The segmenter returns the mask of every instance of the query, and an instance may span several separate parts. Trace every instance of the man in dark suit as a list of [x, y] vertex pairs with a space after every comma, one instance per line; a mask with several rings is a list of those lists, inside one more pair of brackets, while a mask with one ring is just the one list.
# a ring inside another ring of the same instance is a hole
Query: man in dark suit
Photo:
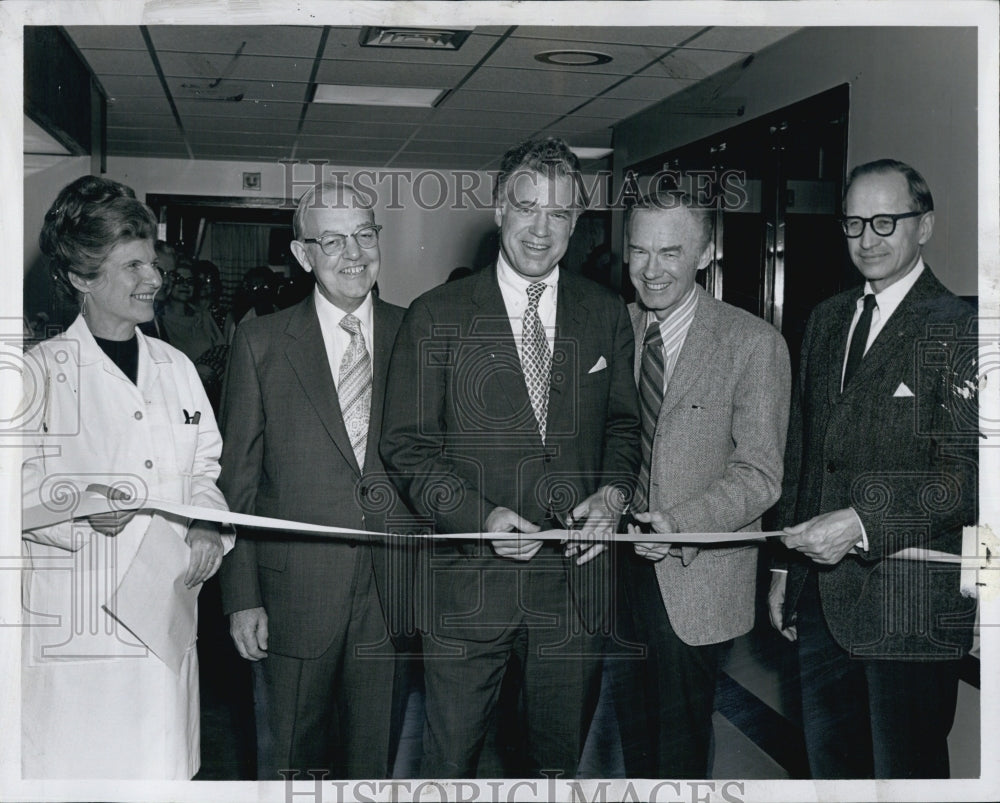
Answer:
[[[636, 518], [660, 533], [760, 531], [762, 515], [780, 496], [790, 388], [789, 352], [780, 333], [766, 321], [715, 299], [696, 284], [696, 274], [711, 262], [713, 209], [698, 206], [687, 192], [657, 193], [629, 211], [625, 259], [640, 302], [629, 307], [637, 345], [636, 371], [642, 420], [643, 460], [635, 502]], [[619, 578], [619, 636], [646, 647], [644, 660], [615, 660], [616, 704], [628, 777], [710, 778], [711, 721], [719, 665], [730, 642], [753, 627], [758, 548], [754, 545], [724, 543], [707, 547], [640, 542], [622, 549]]]
[[[624, 303], [598, 285], [558, 268], [582, 206], [577, 159], [560, 139], [528, 141], [504, 154], [495, 190], [495, 215], [502, 247], [495, 266], [428, 292], [413, 303], [401, 326], [393, 354], [381, 451], [404, 498], [441, 533], [470, 533], [469, 541], [445, 542], [423, 551], [419, 578], [426, 586], [418, 616], [424, 635], [426, 706], [422, 775], [436, 777], [473, 776], [506, 671], [516, 670], [525, 711], [524, 764], [515, 774], [555, 770], [574, 775], [596, 701], [610, 577], [603, 544], [588, 541], [611, 534], [633, 483], [639, 460], [638, 412], [632, 372], [633, 336]], [[541, 529], [562, 527], [570, 519], [582, 531], [581, 540], [564, 545], [530, 538]]]
[[[302, 267], [316, 277], [315, 292], [294, 307], [241, 324], [233, 341], [222, 415], [224, 439], [220, 485], [234, 511], [361, 530], [385, 531], [406, 513], [384, 473], [378, 450], [388, 360], [403, 310], [371, 296], [381, 263], [374, 215], [348, 185], [332, 182], [314, 186], [301, 197], [294, 217], [292, 251]], [[401, 666], [389, 637], [402, 635], [400, 592], [404, 579], [397, 546], [375, 539], [330, 540], [246, 530], [223, 565], [222, 576], [223, 605], [238, 652], [254, 663], [259, 780], [279, 779], [278, 770], [330, 769], [338, 778], [387, 778], [396, 746], [402, 698]]]
[[807, 323], [787, 445], [784, 488], [779, 513], [791, 559], [786, 572], [774, 572], [769, 602], [772, 622], [787, 638], [798, 641], [806, 743], [811, 771], [816, 778], [863, 777], [888, 778], [949, 777], [947, 737], [954, 717], [960, 659], [970, 647], [975, 604], [961, 595], [958, 567], [891, 557], [901, 549], [915, 547], [961, 554], [963, 525], [975, 524], [977, 512], [977, 416], [975, 350], [962, 347], [975, 339], [973, 310], [939, 283], [920, 255], [934, 224], [933, 200], [925, 181], [912, 167], [892, 160], [879, 160], [853, 169], [845, 195], [843, 226], [852, 260], [866, 280], [864, 287], [847, 291], [817, 306]]

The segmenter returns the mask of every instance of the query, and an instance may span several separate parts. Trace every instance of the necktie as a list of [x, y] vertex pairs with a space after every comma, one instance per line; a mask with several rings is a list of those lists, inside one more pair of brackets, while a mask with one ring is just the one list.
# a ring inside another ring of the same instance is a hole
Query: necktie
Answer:
[[846, 389], [851, 379], [860, 365], [863, 359], [872, 321], [873, 311], [877, 306], [875, 295], [870, 293], [864, 296], [864, 308], [852, 334], [849, 346], [842, 389]]
[[659, 324], [655, 320], [648, 327], [644, 338], [640, 369], [639, 386], [642, 460], [632, 509], [636, 512], [644, 512], [648, 511], [650, 470], [653, 442], [656, 424], [662, 402], [664, 389], [664, 356], [663, 341]]
[[350, 342], [340, 364], [338, 395], [344, 423], [359, 466], [363, 469], [365, 459], [371, 400], [371, 360], [361, 333], [360, 320], [351, 314], [346, 314], [340, 322], [340, 326], [350, 334]]
[[551, 356], [547, 339], [538, 312], [538, 304], [546, 285], [542, 282], [535, 282], [527, 287], [528, 303], [522, 319], [522, 340], [523, 344], [522, 365], [529, 397], [543, 443], [545, 439], [548, 396], [550, 380]]

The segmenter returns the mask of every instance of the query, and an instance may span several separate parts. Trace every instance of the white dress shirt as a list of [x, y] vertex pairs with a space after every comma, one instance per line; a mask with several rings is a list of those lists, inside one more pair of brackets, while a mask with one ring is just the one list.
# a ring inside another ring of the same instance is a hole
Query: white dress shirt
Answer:
[[674, 349], [669, 352], [664, 347], [664, 385], [663, 389], [665, 393], [692, 323], [697, 305], [697, 296], [694, 285], [685, 297], [675, 309], [670, 312], [664, 320], [659, 320], [653, 311], [648, 311], [646, 315], [646, 325], [643, 332], [648, 330], [649, 325], [655, 322], [659, 325], [661, 336], [666, 344], [670, 334], [675, 327], [679, 327], [680, 331], [679, 341]]
[[[508, 265], [501, 251], [497, 263], [497, 272], [498, 282], [519, 355], [523, 361], [523, 344], [522, 340], [523, 316], [528, 303], [527, 294], [527, 287], [535, 282], [524, 277]], [[546, 287], [540, 298], [538, 306], [538, 314], [545, 332], [551, 354], [554, 345], [559, 271], [558, 265], [544, 280]]]
[[[331, 303], [319, 290], [318, 285], [314, 290], [314, 300], [326, 351], [335, 387], [339, 390], [340, 367], [343, 357], [349, 346], [351, 335], [340, 326], [340, 322], [348, 313]], [[362, 336], [369, 354], [372, 355], [373, 329], [373, 304], [370, 292], [356, 311], [352, 313], [360, 322]]]

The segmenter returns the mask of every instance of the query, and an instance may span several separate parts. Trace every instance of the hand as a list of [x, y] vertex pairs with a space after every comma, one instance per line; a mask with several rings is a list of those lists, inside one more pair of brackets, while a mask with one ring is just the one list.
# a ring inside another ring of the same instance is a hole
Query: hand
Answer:
[[252, 661], [257, 661], [267, 657], [268, 635], [268, 618], [264, 607], [256, 607], [235, 612], [230, 615], [230, 634], [239, 654], [245, 659]]
[[787, 580], [787, 572], [771, 572], [771, 582], [767, 600], [771, 624], [783, 637], [793, 643], [797, 638], [797, 630], [794, 624], [784, 627], [784, 620], [783, 609], [785, 597]]
[[583, 565], [603, 552], [613, 536], [622, 511], [621, 493], [613, 486], [603, 486], [573, 509], [567, 518], [567, 527], [574, 526], [580, 534], [579, 540], [570, 540], [563, 551], [566, 557], [577, 555], [576, 565]]
[[[635, 547], [636, 554], [656, 562], [667, 555], [681, 559], [682, 566], [688, 566], [698, 554], [700, 548], [695, 545], [679, 545], [657, 542], [636, 542]], [[655, 532], [662, 533], [673, 533], [677, 531], [675, 523], [667, 514], [657, 511], [634, 514], [634, 518], [641, 523], [650, 525]], [[640, 532], [636, 527], [636, 533]]]
[[93, 515], [87, 518], [92, 529], [106, 536], [115, 536], [123, 530], [134, 517], [138, 511], [136, 510], [130, 510], [126, 511], [111, 511]]
[[[660, 560], [666, 557], [671, 546], [669, 543], [651, 542], [637, 542], [633, 544], [634, 552], [639, 556], [655, 562]], [[638, 526], [634, 524], [628, 524], [628, 531], [631, 536], [637, 536], [643, 533]]]
[[860, 520], [853, 508], [845, 508], [816, 516], [808, 521], [784, 529], [785, 534], [781, 539], [785, 546], [800, 552], [818, 564], [825, 565], [836, 565], [853, 548], [862, 540], [862, 529]]
[[[485, 531], [490, 532], [509, 532], [532, 533], [540, 531], [540, 527], [526, 520], [508, 508], [498, 506], [491, 511], [485, 523]], [[526, 540], [518, 538], [516, 539], [494, 539], [491, 543], [497, 555], [503, 557], [521, 561], [528, 561], [536, 554], [543, 544], [542, 540]]]
[[209, 579], [217, 572], [221, 565], [223, 554], [223, 547], [217, 524], [208, 522], [195, 522], [189, 529], [185, 540], [191, 551], [188, 569], [184, 579], [185, 585], [190, 588]]

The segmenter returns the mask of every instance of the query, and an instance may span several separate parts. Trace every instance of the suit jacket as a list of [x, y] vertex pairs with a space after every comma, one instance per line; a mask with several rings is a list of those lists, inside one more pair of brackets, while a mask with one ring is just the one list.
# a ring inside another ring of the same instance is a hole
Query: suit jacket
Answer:
[[[222, 416], [223, 446], [220, 485], [233, 511], [364, 530], [384, 531], [406, 520], [406, 511], [384, 471], [378, 452], [388, 360], [403, 309], [373, 298], [373, 388], [364, 472], [358, 465], [344, 425], [312, 295], [291, 308], [245, 322], [236, 330], [226, 381]], [[263, 606], [269, 617], [269, 651], [300, 658], [317, 657], [342, 635], [347, 619], [337, 613], [350, 609], [359, 550], [371, 550], [379, 595], [391, 634], [405, 631], [405, 573], [400, 570], [400, 547], [367, 537], [351, 542], [245, 530], [222, 566], [221, 583], [225, 613]]]
[[[948, 291], [927, 267], [874, 340], [850, 385], [841, 394], [840, 385], [849, 329], [860, 288], [840, 294], [817, 306], [807, 324], [789, 431], [784, 487], [778, 515], [783, 526], [801, 522], [822, 513], [852, 506], [858, 512], [869, 540], [867, 553], [850, 552], [833, 568], [817, 567], [823, 612], [835, 640], [857, 657], [927, 660], [959, 657], [971, 644], [971, 620], [976, 605], [960, 596], [958, 568], [887, 559], [890, 554], [907, 547], [924, 547], [960, 554], [962, 525], [975, 523], [977, 515], [978, 407], [976, 395], [976, 337], [973, 309]], [[810, 563], [793, 553], [786, 593], [786, 618], [793, 612]]]
[[[760, 516], [779, 499], [791, 383], [788, 350], [779, 332], [764, 320], [717, 300], [699, 287], [695, 313], [661, 405], [654, 435], [650, 471], [650, 509], [664, 513], [679, 532], [717, 532], [760, 531]], [[719, 643], [750, 631], [754, 621], [757, 546], [723, 545], [702, 548], [686, 568], [679, 557], [669, 555], [655, 564], [660, 590], [672, 628], [687, 645]], [[633, 303], [630, 307], [636, 342], [636, 378], [638, 382], [647, 313]]]
[[[565, 513], [603, 484], [618, 483], [631, 490], [639, 459], [639, 418], [632, 368], [634, 344], [626, 309], [620, 298], [596, 284], [565, 271], [560, 272], [545, 445], [541, 441], [494, 267], [430, 291], [413, 302], [400, 328], [392, 359], [381, 448], [404, 499], [438, 532], [480, 532], [491, 509], [501, 505], [544, 527], [555, 526], [552, 513]], [[493, 573], [522, 570], [527, 564], [497, 557], [487, 542], [445, 543], [436, 548], [436, 566], [455, 569], [438, 573], [434, 581], [433, 609], [442, 612], [477, 612], [472, 621], [484, 626], [463, 629], [462, 638], [494, 638], [498, 632], [487, 623], [509, 623], [515, 616], [518, 601], [507, 594], [492, 594], [484, 584]], [[606, 555], [579, 567], [571, 563], [570, 575], [579, 614], [590, 629], [598, 626], [606, 611], [608, 581]], [[426, 615], [421, 625], [431, 629]]]

